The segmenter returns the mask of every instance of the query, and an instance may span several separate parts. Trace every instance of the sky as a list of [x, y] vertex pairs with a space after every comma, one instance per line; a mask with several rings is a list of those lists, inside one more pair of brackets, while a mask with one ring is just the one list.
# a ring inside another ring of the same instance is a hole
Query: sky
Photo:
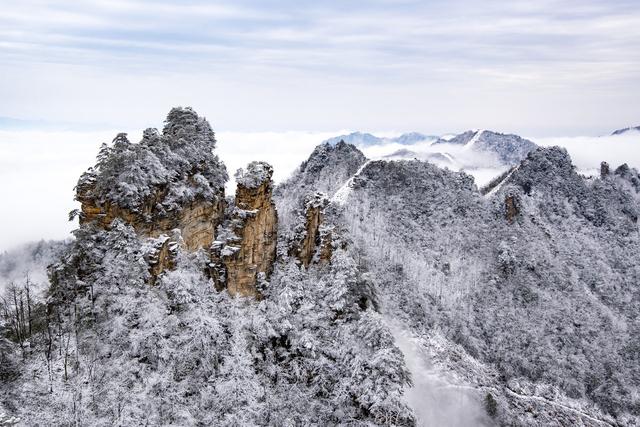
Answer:
[[208, 117], [217, 131], [332, 131], [338, 129], [418, 131], [442, 133], [474, 128], [486, 128], [544, 136], [597, 134], [638, 122], [640, 107], [640, 9], [636, 0], [538, 0], [534, 1], [450, 0], [422, 1], [400, 0], [354, 1], [256, 0], [212, 1], [82, 0], [3, 0], [0, 17], [0, 117], [38, 123], [64, 124], [69, 127], [142, 128], [155, 123], [174, 105], [189, 105]]
[[135, 142], [145, 127], [160, 127], [171, 106], [191, 106], [210, 121], [218, 137], [218, 152], [231, 172], [252, 160], [266, 160], [274, 164], [276, 180], [283, 180], [323, 139], [354, 130], [391, 135], [411, 130], [438, 135], [479, 128], [524, 135], [543, 145], [551, 142], [571, 146], [570, 153], [589, 169], [608, 154], [614, 164], [629, 157], [634, 165], [640, 151], [631, 144], [607, 145], [595, 137], [629, 125], [640, 125], [640, 9], [636, 0], [438, 1], [383, 0], [371, 1], [212, 1], [83, 0], [3, 0], [0, 15], [0, 252], [28, 240], [64, 238], [75, 225], [66, 221], [67, 212], [75, 207], [72, 190], [80, 173], [93, 164], [98, 146], [125, 130]]

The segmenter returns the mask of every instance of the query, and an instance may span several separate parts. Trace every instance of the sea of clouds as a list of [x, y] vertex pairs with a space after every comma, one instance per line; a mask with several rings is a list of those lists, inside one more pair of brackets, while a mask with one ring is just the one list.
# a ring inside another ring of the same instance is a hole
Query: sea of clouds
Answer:
[[[67, 221], [67, 213], [78, 206], [73, 200], [74, 189], [78, 176], [95, 162], [95, 156], [101, 143], [110, 141], [118, 132], [114, 130], [82, 131], [0, 130], [0, 243], [0, 252], [30, 241], [45, 239], [64, 239], [77, 225]], [[279, 182], [288, 177], [302, 161], [306, 159], [316, 145], [333, 136], [348, 133], [343, 130], [334, 132], [217, 132], [217, 152], [226, 165], [232, 178], [227, 191], [234, 192], [233, 173], [252, 160], [264, 160], [274, 165], [274, 180]], [[597, 173], [600, 162], [605, 160], [615, 167], [623, 163], [640, 168], [640, 132], [633, 131], [621, 136], [529, 138], [541, 146], [559, 145], [567, 149], [579, 171], [587, 175]], [[408, 148], [423, 154], [447, 150], [461, 163], [451, 168], [463, 168], [473, 175], [479, 187], [504, 170], [489, 159], [463, 152], [460, 147], [447, 146], [431, 147], [429, 143], [421, 143]], [[396, 144], [363, 148], [369, 158], [382, 158], [403, 147]], [[131, 131], [128, 135], [132, 141], [139, 141], [142, 131]], [[393, 132], [385, 132], [384, 136], [392, 136]]]

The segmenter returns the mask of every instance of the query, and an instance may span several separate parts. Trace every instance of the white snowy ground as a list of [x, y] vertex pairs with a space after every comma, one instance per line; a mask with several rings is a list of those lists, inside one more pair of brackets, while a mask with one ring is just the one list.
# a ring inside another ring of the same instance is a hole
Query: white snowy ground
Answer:
[[413, 335], [397, 323], [389, 320], [387, 322], [394, 336], [397, 345], [403, 353], [414, 384], [406, 393], [406, 400], [415, 413], [420, 427], [431, 427], [442, 426], [453, 427], [488, 426], [486, 414], [477, 394], [469, 385], [461, 384], [450, 376], [436, 368], [431, 362], [425, 349], [423, 340]]

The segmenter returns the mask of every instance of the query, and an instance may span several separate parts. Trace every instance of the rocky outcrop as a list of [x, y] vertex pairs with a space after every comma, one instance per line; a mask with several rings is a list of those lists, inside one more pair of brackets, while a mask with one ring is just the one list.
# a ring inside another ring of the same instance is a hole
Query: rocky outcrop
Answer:
[[222, 223], [224, 212], [224, 190], [214, 200], [196, 200], [176, 211], [165, 213], [158, 212], [156, 208], [161, 203], [166, 191], [158, 190], [155, 195], [147, 200], [140, 211], [136, 212], [109, 202], [101, 203], [79, 191], [76, 198], [81, 204], [81, 212], [79, 217], [80, 225], [94, 223], [101, 228], [108, 229], [114, 219], [119, 218], [132, 226], [141, 237], [158, 237], [169, 233], [176, 228], [180, 230], [184, 247], [189, 251], [193, 251], [203, 248], [209, 248], [215, 239], [216, 228]]
[[166, 235], [162, 235], [155, 239], [151, 239], [148, 243], [148, 247], [146, 253], [145, 258], [149, 266], [149, 274], [150, 272], [149, 282], [151, 285], [155, 284], [156, 280], [162, 273], [175, 267], [175, 261], [177, 254], [179, 245], [182, 243], [179, 233], [174, 233], [171, 237]]
[[[76, 199], [81, 205], [80, 211], [73, 211], [71, 217], [79, 214], [80, 227], [91, 225], [107, 230], [111, 229], [114, 220], [118, 219], [133, 227], [140, 237], [156, 243], [161, 236], [177, 236], [172, 240], [184, 249], [191, 252], [204, 248], [208, 250], [215, 240], [217, 227], [223, 222], [225, 211], [224, 185], [228, 177], [225, 166], [214, 153], [216, 144], [215, 135], [208, 121], [190, 108], [172, 108], [167, 117], [162, 132], [152, 128], [145, 130], [139, 143], [131, 143], [124, 133], [117, 134], [111, 145], [103, 144], [98, 154], [96, 164], [80, 176], [76, 189]], [[158, 261], [153, 254], [150, 259], [151, 273], [156, 276], [171, 265], [163, 260], [165, 250], [158, 247]]]
[[512, 194], [508, 194], [505, 199], [505, 216], [509, 223], [513, 223], [515, 219], [519, 213], [519, 203], [517, 197]]
[[600, 167], [600, 174], [601, 178], [604, 178], [610, 174], [610, 167], [608, 163], [604, 161], [602, 161]]
[[322, 192], [331, 197], [354, 175], [367, 160], [363, 153], [352, 145], [341, 141], [335, 144], [324, 143], [316, 147], [308, 159], [302, 163], [289, 179], [279, 185], [276, 189], [274, 194], [277, 206], [281, 227], [285, 229], [291, 229], [297, 225], [298, 210], [307, 195], [317, 192]]
[[330, 229], [325, 225], [325, 214], [324, 210], [329, 203], [328, 199], [324, 193], [315, 193], [314, 195], [307, 197], [305, 201], [304, 224], [300, 232], [297, 240], [292, 247], [291, 254], [298, 258], [304, 267], [308, 267], [313, 262], [324, 264], [330, 262], [332, 251], [332, 242]]
[[272, 200], [272, 179], [273, 169], [269, 164], [262, 162], [251, 162], [245, 170], [240, 169], [236, 175], [237, 185], [235, 203], [231, 210], [230, 217], [222, 226], [219, 238], [213, 243], [212, 252], [211, 274], [219, 289], [226, 289], [232, 295], [260, 297], [259, 280], [267, 279], [271, 272], [276, 255], [277, 225], [278, 220], [275, 205]]

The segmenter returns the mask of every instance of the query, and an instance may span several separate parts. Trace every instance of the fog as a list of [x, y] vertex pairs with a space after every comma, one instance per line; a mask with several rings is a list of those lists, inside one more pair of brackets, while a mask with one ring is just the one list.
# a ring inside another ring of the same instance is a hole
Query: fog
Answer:
[[640, 167], [640, 131], [630, 131], [622, 135], [594, 137], [558, 137], [531, 139], [536, 143], [543, 146], [561, 146], [566, 148], [571, 156], [573, 162], [579, 172], [587, 175], [596, 174], [598, 170], [601, 161], [607, 161], [613, 169], [614, 168], [624, 163], [636, 168]]
[[[43, 239], [65, 239], [77, 224], [67, 221], [68, 213], [80, 205], [73, 200], [75, 185], [80, 174], [95, 163], [95, 157], [102, 142], [110, 142], [119, 131], [114, 130], [77, 132], [73, 131], [57, 131], [5, 130], [0, 132], [0, 232], [0, 252], [27, 242]], [[274, 165], [274, 179], [279, 182], [291, 174], [321, 141], [342, 132], [342, 131], [327, 133], [303, 132], [217, 132], [218, 146], [216, 151], [225, 163], [231, 179], [227, 187], [228, 192], [233, 192], [235, 188], [233, 177], [235, 171], [252, 160], [264, 160]], [[129, 131], [129, 140], [137, 142], [141, 137], [141, 131]]]
[[415, 413], [419, 427], [440, 426], [460, 427], [473, 426], [487, 426], [492, 424], [487, 417], [477, 392], [467, 385], [458, 383], [447, 373], [442, 371], [433, 364], [426, 350], [422, 345], [423, 341], [413, 336], [399, 325], [391, 322], [389, 326], [394, 336], [396, 344], [403, 354], [408, 368], [412, 376], [413, 385], [406, 392], [406, 400]]
[[[433, 145], [431, 141], [426, 141], [407, 146], [395, 143], [369, 147], [362, 149], [366, 156], [373, 159], [384, 159], [388, 160], [417, 158], [431, 162], [443, 168], [447, 168], [456, 171], [464, 171], [473, 176], [476, 184], [480, 187], [485, 185], [508, 168], [500, 163], [497, 158], [490, 154], [480, 153], [470, 150], [462, 145], [440, 143]], [[410, 155], [395, 156], [401, 150], [410, 150]], [[445, 158], [435, 158], [433, 154], [441, 154]]]
[[[102, 142], [109, 142], [119, 132], [115, 130], [78, 131], [0, 130], [0, 252], [23, 243], [43, 239], [65, 239], [76, 225], [67, 221], [67, 213], [78, 206], [73, 200], [73, 189], [80, 174], [94, 163], [98, 148]], [[226, 165], [232, 179], [228, 186], [228, 192], [234, 191], [233, 172], [253, 160], [265, 160], [274, 166], [274, 178], [277, 183], [289, 176], [301, 162], [307, 158], [315, 146], [330, 137], [346, 133], [345, 129], [333, 132], [217, 132], [218, 145], [217, 152]], [[640, 166], [640, 132], [631, 132], [620, 136], [582, 137], [528, 138], [542, 146], [559, 145], [567, 148], [580, 173], [595, 174], [602, 160], [606, 160], [614, 168], [625, 162], [634, 167]], [[382, 158], [402, 148], [407, 148], [417, 153], [416, 157], [426, 158], [435, 151], [451, 154], [455, 159], [454, 163], [438, 165], [456, 170], [462, 169], [473, 175], [478, 185], [482, 186], [505, 169], [497, 166], [494, 159], [465, 150], [461, 147], [445, 144], [433, 146], [426, 142], [407, 147], [395, 143], [362, 149], [369, 158]], [[130, 131], [130, 140], [139, 141], [142, 130]]]

